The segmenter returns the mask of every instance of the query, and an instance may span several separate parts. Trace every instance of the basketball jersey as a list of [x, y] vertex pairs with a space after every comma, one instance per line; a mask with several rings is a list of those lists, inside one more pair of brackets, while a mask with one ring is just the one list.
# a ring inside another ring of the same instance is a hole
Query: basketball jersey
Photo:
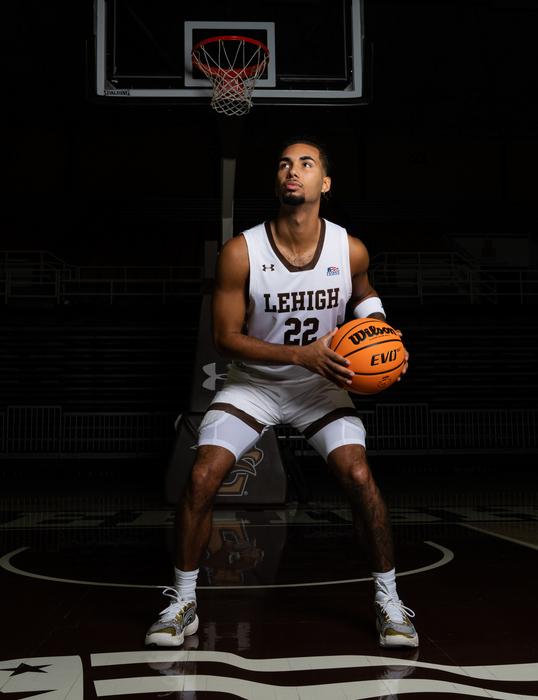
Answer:
[[[351, 295], [351, 277], [348, 239], [346, 229], [321, 218], [320, 236], [314, 256], [309, 263], [301, 267], [293, 266], [276, 247], [269, 221], [243, 232], [247, 245], [250, 266], [249, 285], [249, 302], [247, 312], [247, 334], [270, 343], [306, 345], [326, 335], [344, 320], [346, 304]], [[258, 363], [244, 360], [235, 363], [238, 368], [258, 377], [279, 380], [298, 380], [313, 376], [310, 371], [299, 366]]]

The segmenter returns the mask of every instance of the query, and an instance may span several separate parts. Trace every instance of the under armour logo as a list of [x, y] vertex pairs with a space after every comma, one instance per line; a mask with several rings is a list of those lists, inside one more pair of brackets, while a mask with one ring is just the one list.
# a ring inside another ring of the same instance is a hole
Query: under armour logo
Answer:
[[274, 264], [267, 265], [263, 264], [262, 267], [263, 271], [268, 271], [266, 270], [273, 271], [274, 271], [275, 267]]
[[203, 372], [206, 374], [207, 378], [203, 381], [202, 386], [205, 389], [209, 391], [216, 391], [217, 381], [224, 381], [227, 376], [226, 372], [222, 373], [217, 371], [216, 363], [207, 363], [202, 368]]

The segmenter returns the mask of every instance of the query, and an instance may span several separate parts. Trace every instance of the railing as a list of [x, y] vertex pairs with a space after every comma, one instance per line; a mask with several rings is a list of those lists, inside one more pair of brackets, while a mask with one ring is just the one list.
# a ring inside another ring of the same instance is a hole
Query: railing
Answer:
[[199, 296], [203, 287], [202, 267], [196, 266], [168, 267], [126, 267], [122, 268], [104, 267], [86, 267], [56, 269], [45, 267], [28, 267], [20, 266], [8, 270], [4, 269], [0, 279], [0, 292], [5, 304], [18, 300], [48, 300], [60, 303], [84, 300], [95, 300], [110, 303], [125, 297], [142, 297], [155, 298], [163, 302], [176, 297]]
[[166, 414], [134, 412], [123, 413], [117, 412], [104, 413], [90, 412], [63, 412], [61, 406], [9, 406], [6, 413], [0, 414], [0, 426], [4, 425], [1, 457], [23, 457], [85, 458], [116, 457], [129, 458], [158, 454], [174, 437], [173, 419]]
[[[70, 266], [51, 254], [43, 251], [30, 252], [9, 251], [0, 253], [0, 292], [5, 304], [19, 300], [49, 300], [59, 304], [92, 299], [109, 303], [128, 297], [144, 297], [164, 303], [175, 298], [199, 295], [203, 288], [203, 270], [201, 266], [124, 267], [100, 266]], [[502, 299], [509, 299], [521, 304], [537, 302], [538, 298], [538, 270], [495, 268], [473, 265], [458, 253], [444, 252], [387, 252], [375, 256], [371, 261], [370, 276], [373, 285], [384, 298], [407, 298], [423, 303], [436, 299], [457, 300], [473, 303], [497, 303]]]
[[[133, 458], [157, 455], [170, 448], [174, 435], [174, 417], [163, 413], [111, 413], [63, 412], [60, 406], [10, 406], [5, 413], [0, 413], [0, 424], [3, 428], [2, 433], [0, 458], [41, 457], [68, 458]], [[538, 409], [430, 409], [427, 404], [384, 404], [362, 413], [368, 436], [368, 448], [371, 453], [427, 453], [490, 452], [535, 453], [538, 449]], [[309, 448], [303, 437], [288, 426], [278, 426], [277, 437], [296, 453], [303, 454], [309, 452]]]
[[19, 268], [29, 268], [41, 270], [54, 269], [65, 270], [74, 267], [69, 265], [63, 260], [48, 251], [39, 250], [35, 251], [19, 250], [0, 251], [0, 269], [5, 270], [13, 270]]
[[[144, 297], [165, 303], [176, 298], [199, 295], [203, 288], [203, 270], [201, 266], [124, 267], [100, 266], [71, 266], [46, 251], [0, 251], [0, 293], [6, 304], [19, 300], [48, 300], [58, 303], [92, 300], [109, 303], [129, 297]], [[384, 298], [407, 298], [423, 303], [437, 299], [464, 301], [471, 303], [497, 303], [501, 299], [508, 298], [520, 304], [535, 302], [538, 298], [538, 269], [496, 269], [472, 264], [458, 252], [387, 252], [375, 256], [371, 261], [370, 274], [373, 285]]]
[[496, 303], [501, 299], [510, 298], [520, 304], [536, 302], [538, 295], [538, 269], [496, 268], [472, 264], [459, 253], [451, 252], [416, 252], [406, 253], [402, 252], [392, 253], [388, 252], [377, 255], [371, 260], [370, 277], [373, 285], [383, 298], [411, 298], [423, 303], [430, 298], [449, 298], [477, 303], [483, 302]]

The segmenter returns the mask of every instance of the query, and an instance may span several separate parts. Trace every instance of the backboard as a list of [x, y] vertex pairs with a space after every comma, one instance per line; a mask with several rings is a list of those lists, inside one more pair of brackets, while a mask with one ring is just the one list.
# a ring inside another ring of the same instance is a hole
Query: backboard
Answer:
[[362, 0], [206, 0], [196, 3], [161, 0], [153, 4], [144, 0], [95, 0], [95, 94], [99, 100], [163, 104], [207, 104], [211, 96], [209, 82], [192, 66], [191, 49], [197, 41], [215, 35], [245, 35], [261, 41], [269, 47], [270, 59], [267, 68], [256, 84], [253, 95], [255, 105], [351, 105], [365, 102], [363, 46], [364, 41]]

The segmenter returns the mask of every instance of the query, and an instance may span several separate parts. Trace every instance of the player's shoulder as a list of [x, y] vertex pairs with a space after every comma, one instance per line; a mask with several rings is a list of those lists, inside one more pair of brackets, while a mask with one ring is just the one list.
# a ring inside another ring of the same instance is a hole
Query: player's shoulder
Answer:
[[218, 261], [218, 270], [221, 275], [243, 278], [247, 276], [249, 272], [249, 260], [246, 242], [243, 235], [240, 234], [228, 240], [224, 243], [220, 251]]
[[244, 235], [241, 233], [228, 240], [224, 243], [220, 252], [220, 257], [229, 260], [238, 262], [245, 257], [248, 261], [247, 244]]
[[362, 240], [348, 232], [347, 234], [348, 238], [350, 257], [350, 263], [353, 271], [361, 271], [368, 268], [369, 262], [369, 256], [367, 248]]

